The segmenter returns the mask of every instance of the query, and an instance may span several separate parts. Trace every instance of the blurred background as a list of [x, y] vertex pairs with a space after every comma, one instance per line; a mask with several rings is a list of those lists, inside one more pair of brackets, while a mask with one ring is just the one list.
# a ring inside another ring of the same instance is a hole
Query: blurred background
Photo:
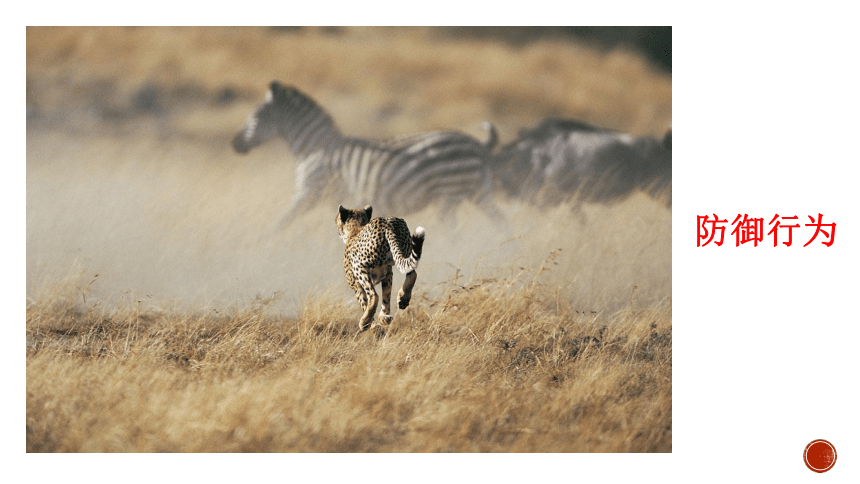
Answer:
[[[672, 124], [671, 27], [450, 27], [446, 28], [326, 27], [158, 27], [27, 27], [27, 302], [63, 297], [88, 305], [145, 304], [149, 310], [224, 308], [258, 303], [289, 316], [301, 307], [303, 299], [321, 293], [352, 300], [340, 263], [343, 247], [334, 226], [335, 207], [317, 207], [296, 221], [285, 235], [268, 231], [292, 197], [296, 163], [283, 142], [275, 139], [245, 157], [233, 152], [229, 142], [275, 79], [298, 88], [322, 104], [345, 134], [376, 139], [440, 129], [457, 129], [483, 140], [482, 120], [494, 122], [503, 145], [547, 117], [561, 117], [642, 136], [661, 137]], [[453, 219], [432, 206], [407, 218], [410, 227], [425, 225], [428, 236], [418, 282], [429, 295], [440, 282], [459, 276], [470, 279], [516, 277], [552, 257], [553, 270], [541, 280], [586, 309], [612, 309], [629, 302], [634, 285], [641, 302], [671, 298], [671, 209], [636, 194], [619, 205], [538, 209], [516, 199], [497, 199], [510, 223], [495, 224], [469, 203], [461, 206]]]

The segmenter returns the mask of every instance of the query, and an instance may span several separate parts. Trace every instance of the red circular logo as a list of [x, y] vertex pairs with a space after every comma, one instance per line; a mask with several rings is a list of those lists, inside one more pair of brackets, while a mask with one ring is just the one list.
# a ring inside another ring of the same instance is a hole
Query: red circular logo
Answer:
[[821, 473], [828, 471], [834, 466], [837, 458], [837, 454], [834, 446], [826, 440], [818, 439], [809, 443], [804, 450], [804, 461], [807, 467], [814, 472]]

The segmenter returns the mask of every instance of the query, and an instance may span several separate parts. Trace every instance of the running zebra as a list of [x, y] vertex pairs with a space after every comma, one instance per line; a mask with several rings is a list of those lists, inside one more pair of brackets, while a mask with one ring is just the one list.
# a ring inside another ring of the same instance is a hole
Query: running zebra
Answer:
[[242, 129], [233, 139], [233, 148], [240, 153], [245, 153], [275, 136], [283, 138], [300, 163], [297, 169], [295, 194], [287, 211], [278, 224], [280, 229], [303, 211], [320, 202], [335, 202], [359, 206], [371, 203], [381, 213], [410, 214], [437, 200], [443, 203], [443, 208], [449, 210], [462, 201], [471, 200], [491, 216], [496, 217], [497, 212], [491, 200], [492, 176], [488, 162], [497, 139], [495, 128], [489, 123], [483, 123], [489, 133], [488, 140], [482, 143], [467, 135], [452, 131], [429, 132], [412, 136], [380, 141], [349, 137], [341, 134], [330, 115], [313, 100], [296, 89], [273, 80], [262, 104], [250, 115]]
[[500, 149], [493, 159], [501, 190], [511, 196], [520, 197], [544, 205], [558, 204], [571, 199], [582, 201], [605, 203], [623, 199], [638, 189], [657, 199], [666, 201], [667, 206], [671, 206], [671, 178], [672, 172], [671, 131], [661, 140], [648, 137], [639, 137], [594, 127], [577, 121], [548, 118], [530, 130], [522, 130], [517, 139]]

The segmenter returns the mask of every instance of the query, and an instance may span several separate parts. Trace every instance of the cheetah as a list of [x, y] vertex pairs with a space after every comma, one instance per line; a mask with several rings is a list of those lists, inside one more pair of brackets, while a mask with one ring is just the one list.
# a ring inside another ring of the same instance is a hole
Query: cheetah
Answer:
[[382, 302], [380, 322], [386, 325], [391, 323], [390, 304], [393, 270], [394, 265], [407, 276], [398, 294], [398, 306], [401, 310], [408, 307], [417, 277], [416, 268], [421, 257], [425, 234], [425, 229], [419, 226], [412, 236], [404, 219], [393, 217], [378, 217], [371, 220], [372, 208], [369, 204], [362, 209], [347, 209], [340, 205], [336, 218], [336, 223], [339, 234], [345, 244], [343, 265], [346, 278], [364, 312], [359, 321], [359, 332], [369, 329], [375, 313], [379, 299], [374, 287], [381, 282], [382, 288]]

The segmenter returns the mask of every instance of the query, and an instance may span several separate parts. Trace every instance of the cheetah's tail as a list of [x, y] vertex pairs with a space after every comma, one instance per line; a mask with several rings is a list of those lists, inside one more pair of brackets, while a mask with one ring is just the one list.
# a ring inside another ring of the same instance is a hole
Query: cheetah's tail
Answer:
[[426, 232], [424, 227], [418, 226], [415, 232], [412, 236], [412, 257], [414, 257], [417, 263], [421, 256]]
[[[392, 253], [396, 266], [401, 273], [406, 274], [415, 270], [421, 257], [425, 235], [425, 229], [419, 226], [411, 237], [411, 243], [406, 247], [401, 247], [397, 246], [395, 241], [390, 240], [392, 248]], [[404, 256], [409, 253], [408, 257]]]

